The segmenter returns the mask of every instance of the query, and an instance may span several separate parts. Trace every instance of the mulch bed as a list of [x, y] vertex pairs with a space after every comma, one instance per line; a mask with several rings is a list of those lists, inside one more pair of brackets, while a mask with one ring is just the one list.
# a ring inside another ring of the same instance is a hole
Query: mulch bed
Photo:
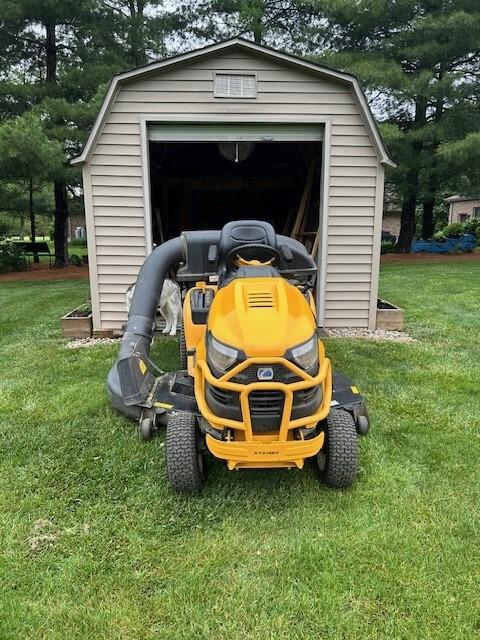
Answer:
[[451, 261], [458, 262], [476, 262], [480, 261], [480, 252], [475, 251], [471, 253], [447, 254], [410, 253], [401, 254], [393, 253], [386, 254], [381, 256], [381, 263], [385, 264], [416, 263], [421, 262], [425, 263], [436, 262], [447, 262]]
[[88, 278], [88, 266], [75, 266], [71, 265], [61, 269], [50, 269], [48, 264], [43, 263], [31, 264], [27, 270], [23, 271], [4, 274], [0, 274], [0, 282], [33, 281], [47, 281], [83, 279]]

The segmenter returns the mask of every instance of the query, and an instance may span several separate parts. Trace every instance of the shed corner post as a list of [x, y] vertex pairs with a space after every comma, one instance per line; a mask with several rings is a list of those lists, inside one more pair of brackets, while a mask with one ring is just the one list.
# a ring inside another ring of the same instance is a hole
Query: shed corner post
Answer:
[[93, 330], [101, 330], [101, 325], [99, 288], [97, 262], [94, 214], [92, 193], [91, 170], [88, 160], [83, 166], [82, 171], [82, 175], [84, 196], [85, 218], [86, 222], [87, 242], [90, 292], [92, 309]]
[[383, 165], [379, 162], [377, 167], [376, 180], [375, 205], [375, 214], [373, 234], [372, 259], [371, 279], [370, 288], [370, 296], [369, 319], [368, 327], [371, 331], [376, 329], [377, 303], [378, 296], [381, 248], [381, 236], [383, 213], [384, 191], [384, 180], [385, 170]]
[[319, 219], [320, 241], [317, 253], [317, 258], [318, 280], [316, 305], [317, 309], [317, 326], [323, 329], [325, 325], [325, 315], [326, 295], [327, 273], [328, 231], [328, 216], [330, 173], [330, 157], [331, 151], [330, 146], [331, 124], [330, 119], [326, 119], [324, 123], [324, 138], [322, 148], [322, 167], [320, 188], [321, 192], [319, 215]]

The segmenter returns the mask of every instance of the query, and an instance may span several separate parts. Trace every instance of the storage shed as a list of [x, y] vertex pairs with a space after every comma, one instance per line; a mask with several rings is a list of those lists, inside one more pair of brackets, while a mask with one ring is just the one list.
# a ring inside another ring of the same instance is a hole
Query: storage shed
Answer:
[[114, 76], [82, 154], [71, 163], [82, 164], [94, 329], [97, 334], [119, 329], [126, 320], [125, 291], [136, 279], [141, 264], [154, 245], [187, 229], [219, 228], [230, 219], [255, 218], [270, 221], [278, 232], [298, 237], [316, 254], [319, 267], [317, 291], [319, 327], [375, 327], [385, 166], [392, 164], [356, 77], [237, 38], [151, 64]]

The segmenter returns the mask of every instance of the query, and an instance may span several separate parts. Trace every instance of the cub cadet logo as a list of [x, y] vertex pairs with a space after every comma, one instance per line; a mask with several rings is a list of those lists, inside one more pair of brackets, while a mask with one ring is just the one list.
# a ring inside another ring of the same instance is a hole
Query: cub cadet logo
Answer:
[[255, 455], [263, 455], [261, 456], [270, 455], [278, 455], [279, 453], [279, 451], [261, 451], [257, 450], [252, 452]]
[[273, 368], [269, 367], [261, 367], [257, 369], [257, 378], [261, 381], [268, 381], [273, 380], [274, 374]]

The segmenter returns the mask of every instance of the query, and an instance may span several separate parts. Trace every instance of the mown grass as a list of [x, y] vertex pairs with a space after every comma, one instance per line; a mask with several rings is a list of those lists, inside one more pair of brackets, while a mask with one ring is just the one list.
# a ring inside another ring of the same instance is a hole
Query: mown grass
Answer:
[[[373, 425], [370, 435], [361, 441], [361, 472], [357, 484], [348, 492], [334, 492], [319, 485], [314, 470], [230, 473], [218, 462], [211, 464], [208, 486], [201, 497], [183, 498], [172, 495], [166, 484], [162, 437], [146, 445], [139, 440], [133, 424], [110, 410], [103, 387], [116, 345], [69, 351], [59, 333], [58, 317], [85, 299], [88, 286], [82, 282], [1, 284], [0, 483], [0, 638], [11, 639], [238, 639], [477, 638], [480, 632], [479, 543], [479, 495], [480, 264], [450, 261], [444, 264], [388, 265], [382, 269], [381, 295], [407, 308], [408, 331], [419, 340], [415, 345], [328, 339], [327, 349], [336, 367], [351, 375], [368, 398]], [[166, 369], [177, 365], [176, 341], [166, 338], [156, 348]]]

